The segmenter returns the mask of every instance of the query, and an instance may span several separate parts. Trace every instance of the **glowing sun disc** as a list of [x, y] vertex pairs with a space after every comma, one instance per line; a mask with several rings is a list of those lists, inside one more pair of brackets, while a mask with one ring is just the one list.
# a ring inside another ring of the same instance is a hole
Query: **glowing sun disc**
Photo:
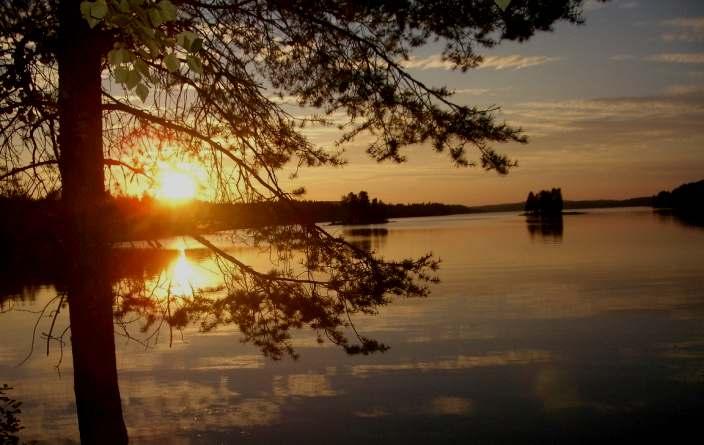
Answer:
[[196, 196], [198, 187], [194, 176], [185, 171], [176, 170], [169, 167], [162, 167], [158, 175], [156, 196], [161, 199], [172, 201], [183, 201], [192, 199]]

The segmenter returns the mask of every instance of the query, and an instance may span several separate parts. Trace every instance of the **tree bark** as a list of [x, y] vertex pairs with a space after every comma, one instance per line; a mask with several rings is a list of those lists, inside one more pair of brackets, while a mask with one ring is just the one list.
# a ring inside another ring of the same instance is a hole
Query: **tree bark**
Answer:
[[126, 444], [128, 440], [122, 412], [116, 365], [112, 312], [113, 298], [108, 272], [105, 224], [101, 217], [106, 195], [104, 184], [101, 101], [101, 83], [102, 37], [98, 31], [90, 29], [80, 12], [80, 0], [61, 0], [59, 4], [59, 47], [58, 51], [60, 132], [59, 139], [63, 206], [65, 213], [65, 241], [68, 276], [68, 297], [70, 313], [74, 376], [74, 386], [81, 442], [85, 444]]

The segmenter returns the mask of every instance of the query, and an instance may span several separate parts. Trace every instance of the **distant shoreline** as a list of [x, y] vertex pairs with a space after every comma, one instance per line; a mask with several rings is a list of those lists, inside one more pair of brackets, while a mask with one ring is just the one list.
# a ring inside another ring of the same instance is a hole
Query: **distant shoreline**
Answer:
[[[564, 210], [596, 209], [603, 208], [632, 207], [652, 207], [653, 197], [640, 197], [621, 200], [564, 200]], [[524, 210], [525, 202], [518, 202], [512, 203], [496, 204], [476, 206], [464, 206], [469, 210], [465, 213], [483, 213], [507, 211], [520, 211]], [[563, 214], [572, 214], [568, 213], [563, 212]]]

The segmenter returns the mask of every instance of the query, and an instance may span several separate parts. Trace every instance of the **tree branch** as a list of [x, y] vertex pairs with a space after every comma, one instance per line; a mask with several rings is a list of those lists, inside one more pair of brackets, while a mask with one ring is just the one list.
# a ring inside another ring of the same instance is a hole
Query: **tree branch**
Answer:
[[[39, 167], [42, 167], [59, 164], [57, 160], [48, 160], [30, 164], [20, 167], [15, 168], [7, 172], [0, 175], [0, 181], [26, 171]], [[136, 174], [140, 174], [144, 176], [149, 180], [153, 180], [153, 178], [145, 172], [143, 168], [133, 166], [119, 160], [111, 159], [104, 159], [103, 164], [110, 167], [117, 166], [126, 168]]]

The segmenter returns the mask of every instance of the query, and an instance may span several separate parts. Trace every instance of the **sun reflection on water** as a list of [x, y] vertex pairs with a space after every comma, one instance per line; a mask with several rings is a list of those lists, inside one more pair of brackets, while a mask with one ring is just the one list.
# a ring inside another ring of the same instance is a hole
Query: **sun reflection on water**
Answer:
[[169, 266], [167, 270], [167, 284], [169, 287], [169, 293], [173, 296], [192, 296], [202, 290], [216, 287], [222, 283], [222, 276], [216, 273], [213, 269], [215, 265], [211, 258], [197, 260], [189, 256], [185, 247], [178, 247], [178, 254]]

